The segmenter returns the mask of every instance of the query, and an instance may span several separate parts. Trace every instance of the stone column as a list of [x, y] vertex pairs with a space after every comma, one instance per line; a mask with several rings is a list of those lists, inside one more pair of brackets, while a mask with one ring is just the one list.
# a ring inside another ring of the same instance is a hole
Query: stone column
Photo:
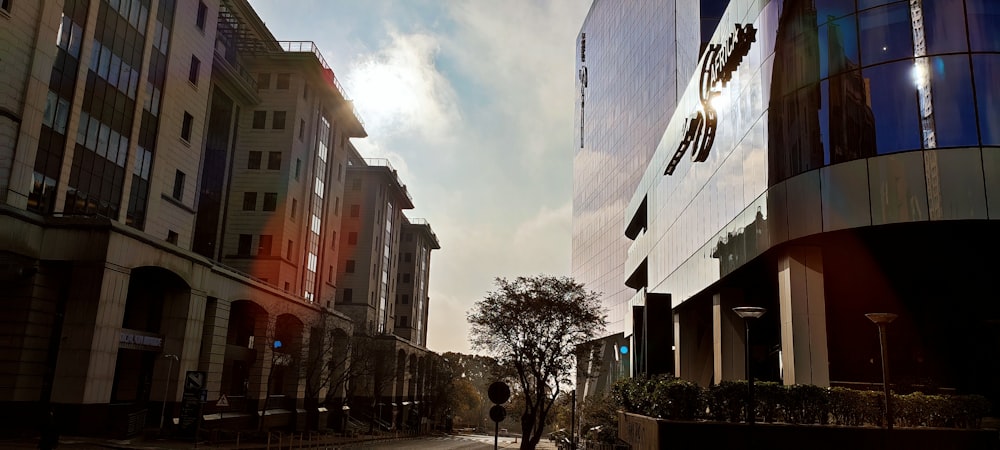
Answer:
[[713, 320], [713, 337], [714, 373], [713, 382], [717, 384], [723, 381], [741, 380], [745, 378], [745, 331], [743, 322], [736, 314], [732, 312], [732, 308], [738, 306], [742, 303], [742, 293], [734, 290], [725, 290], [714, 295], [712, 308]]
[[[162, 396], [164, 391], [164, 383], [168, 381], [167, 398], [162, 400], [173, 402], [180, 401], [182, 392], [180, 381], [188, 371], [197, 370], [199, 363], [199, 358], [205, 313], [206, 297], [204, 292], [190, 289], [180, 289], [164, 293], [164, 301], [161, 331], [164, 336], [163, 353], [176, 355], [180, 359], [172, 364], [164, 358], [159, 358], [154, 369], [154, 378], [151, 393], [154, 399]], [[172, 373], [167, 372], [172, 367]]]
[[73, 266], [68, 282], [72, 287], [69, 291], [59, 355], [52, 395], [52, 401], [57, 403], [86, 404], [109, 403], [114, 379], [121, 328], [129, 285], [130, 269], [109, 263], [80, 263]]
[[822, 252], [819, 247], [793, 247], [780, 256], [778, 263], [778, 277], [783, 379], [784, 385], [799, 384], [810, 384], [820, 386], [830, 386], [825, 309], [825, 301]]
[[206, 301], [205, 316], [201, 339], [201, 346], [198, 364], [198, 370], [206, 372], [208, 376], [207, 380], [208, 398], [211, 401], [219, 398], [221, 391], [222, 375], [224, 368], [227, 335], [231, 308], [231, 301], [212, 297], [208, 297]]

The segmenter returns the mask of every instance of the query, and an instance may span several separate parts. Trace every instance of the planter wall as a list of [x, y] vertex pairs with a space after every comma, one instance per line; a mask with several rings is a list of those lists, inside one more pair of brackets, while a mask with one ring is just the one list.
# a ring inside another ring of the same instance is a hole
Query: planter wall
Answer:
[[756, 424], [752, 427], [742, 424], [719, 422], [702, 422], [668, 421], [629, 413], [619, 412], [619, 438], [630, 444], [633, 450], [672, 450], [713, 448], [738, 450], [751, 449], [786, 450], [843, 450], [923, 449], [934, 450], [1000, 449], [1000, 435], [997, 430], [978, 430], [935, 428], [897, 428], [889, 432], [881, 428], [869, 427], [851, 427], [824, 425]]

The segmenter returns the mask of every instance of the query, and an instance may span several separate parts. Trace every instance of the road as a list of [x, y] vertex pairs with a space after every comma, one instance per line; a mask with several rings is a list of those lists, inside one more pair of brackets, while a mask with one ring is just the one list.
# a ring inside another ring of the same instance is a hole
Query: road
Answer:
[[[485, 450], [493, 448], [494, 440], [493, 436], [463, 434], [462, 435], [433, 436], [374, 443], [359, 443], [355, 446], [341, 447], [347, 449], [426, 449], [473, 450]], [[498, 447], [504, 449], [516, 449], [520, 447], [520, 438], [515, 444], [515, 437], [500, 437]], [[536, 448], [541, 450], [557, 448], [553, 443], [543, 438]]]

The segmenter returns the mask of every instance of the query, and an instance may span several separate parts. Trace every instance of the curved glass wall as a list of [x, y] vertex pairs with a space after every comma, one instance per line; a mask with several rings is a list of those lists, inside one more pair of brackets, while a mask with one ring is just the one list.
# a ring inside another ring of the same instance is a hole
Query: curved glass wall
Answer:
[[[727, 11], [712, 42], [723, 44], [739, 39], [740, 27], [753, 26], [754, 38], [748, 48], [722, 47], [721, 58], [700, 64], [698, 74], [685, 91], [624, 218], [628, 222], [646, 201], [648, 225], [632, 244], [630, 252], [646, 256], [650, 292], [671, 292], [676, 305], [779, 242], [825, 231], [886, 223], [957, 218], [986, 218], [986, 205], [999, 201], [989, 196], [992, 165], [1000, 146], [1000, 28], [1000, 2], [993, 0], [772, 0], [756, 11], [745, 9], [756, 2], [734, 2]], [[717, 118], [707, 149], [695, 143], [699, 160], [694, 162], [681, 143], [693, 134], [689, 124], [709, 107]], [[978, 193], [969, 194], [967, 211], [948, 211], [949, 203], [934, 197], [954, 195], [954, 172], [980, 180]], [[702, 73], [729, 69], [729, 77], [711, 78], [709, 87], [700, 86]], [[626, 277], [639, 268], [626, 266]], [[630, 256], [631, 265], [644, 259]]]

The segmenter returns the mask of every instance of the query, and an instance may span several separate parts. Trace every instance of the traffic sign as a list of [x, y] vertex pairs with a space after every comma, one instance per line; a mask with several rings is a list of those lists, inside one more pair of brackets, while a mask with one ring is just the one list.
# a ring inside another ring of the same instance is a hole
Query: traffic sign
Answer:
[[506, 416], [506, 412], [504, 407], [500, 405], [494, 405], [490, 410], [489, 414], [491, 419], [495, 422], [499, 422], [504, 420]]
[[511, 394], [509, 386], [505, 383], [501, 381], [498, 381], [491, 384], [488, 389], [488, 396], [491, 401], [496, 404], [502, 404], [508, 401]]

